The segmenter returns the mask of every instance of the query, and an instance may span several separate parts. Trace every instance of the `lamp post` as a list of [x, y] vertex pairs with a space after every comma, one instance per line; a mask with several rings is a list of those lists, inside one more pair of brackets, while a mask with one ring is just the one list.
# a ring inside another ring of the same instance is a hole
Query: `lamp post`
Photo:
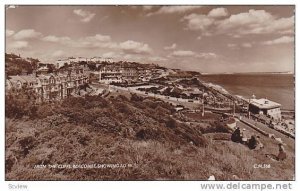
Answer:
[[233, 117], [235, 114], [235, 101], [233, 101]]
[[205, 113], [204, 106], [204, 91], [203, 89], [202, 100], [202, 117], [203, 117]]
[[250, 110], [250, 105], [251, 99], [249, 97], [248, 108], [248, 117], [250, 120], [250, 111], [249, 108]]

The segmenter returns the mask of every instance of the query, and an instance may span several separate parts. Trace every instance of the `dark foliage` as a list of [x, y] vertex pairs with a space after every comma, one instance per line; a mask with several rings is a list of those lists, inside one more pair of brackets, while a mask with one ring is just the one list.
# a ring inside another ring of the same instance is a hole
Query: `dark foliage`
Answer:
[[143, 101], [143, 97], [139, 96], [136, 94], [131, 94], [131, 101], [137, 101], [135, 102]]
[[26, 115], [27, 116], [31, 118], [35, 118], [37, 115], [37, 106], [35, 105], [34, 94], [33, 92], [26, 90], [19, 90], [21, 91], [7, 93], [5, 101], [5, 112], [7, 117], [16, 118], [21, 118]]
[[6, 64], [5, 69], [8, 76], [11, 75], [21, 75], [22, 73], [31, 74], [33, 70], [37, 68], [37, 63], [38, 65], [39, 61], [38, 59], [31, 58], [25, 59], [18, 56], [14, 54], [5, 54], [5, 62]]
[[[221, 162], [217, 164], [211, 164], [211, 160], [222, 160], [218, 152], [223, 153], [219, 147], [213, 148], [216, 155], [210, 150], [204, 150], [206, 146], [212, 149], [209, 141], [198, 126], [189, 125], [179, 121], [171, 115], [172, 106], [156, 99], [135, 97], [133, 101], [124, 96], [114, 96], [114, 98], [104, 98], [100, 96], [87, 96], [83, 98], [71, 97], [60, 102], [40, 104], [36, 106], [36, 119], [19, 119], [33, 114], [27, 111], [29, 106], [18, 107], [18, 118], [16, 123], [16, 116], [11, 113], [9, 117], [6, 127], [6, 150], [5, 167], [7, 179], [30, 180], [127, 180], [172, 179], [183, 179], [191, 175], [196, 178], [207, 179], [211, 165], [219, 169], [224, 169], [224, 173], [233, 173], [233, 169], [226, 169], [226, 165]], [[35, 164], [93, 164], [96, 163], [113, 163], [133, 164], [132, 168], [116, 169], [32, 169]], [[211, 131], [225, 132], [220, 124], [211, 124]], [[6, 106], [12, 108], [14, 102], [10, 99]], [[210, 166], [206, 168], [202, 166], [202, 159]], [[245, 176], [249, 177], [249, 170], [243, 172]], [[190, 163], [186, 163], [189, 159]]]

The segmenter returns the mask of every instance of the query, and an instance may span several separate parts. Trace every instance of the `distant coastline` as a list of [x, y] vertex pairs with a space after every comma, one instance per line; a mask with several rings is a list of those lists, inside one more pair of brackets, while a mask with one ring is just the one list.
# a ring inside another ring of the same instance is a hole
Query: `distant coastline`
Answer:
[[239, 95], [247, 99], [251, 98], [253, 94], [258, 98], [267, 98], [271, 100], [279, 103], [282, 105], [282, 109], [295, 110], [295, 92], [294, 75], [285, 73], [267, 73], [249, 73], [219, 74], [214, 74], [202, 75], [201, 79], [208, 83], [216, 84], [224, 89], [228, 92], [233, 95]]
[[236, 72], [230, 73], [231, 72], [217, 73], [207, 73], [203, 72], [205, 73], [201, 73], [201, 75], [294, 75], [294, 72], [240, 72], [234, 73]]

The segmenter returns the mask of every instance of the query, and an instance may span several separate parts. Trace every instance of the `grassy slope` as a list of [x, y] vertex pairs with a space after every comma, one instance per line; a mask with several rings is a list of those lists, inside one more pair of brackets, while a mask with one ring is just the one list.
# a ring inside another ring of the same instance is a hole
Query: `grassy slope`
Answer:
[[[87, 99], [75, 98], [58, 105], [42, 106], [38, 111], [38, 119], [30, 119], [26, 118], [18, 119], [6, 119], [6, 179], [11, 180], [162, 180], [176, 180], [180, 179], [189, 180], [206, 180], [210, 175], [214, 175], [218, 180], [231, 180], [233, 175], [237, 175], [240, 179], [247, 180], [282, 180], [292, 179], [294, 172], [294, 162], [293, 153], [289, 153], [288, 159], [283, 162], [272, 161], [264, 156], [263, 151], [253, 151], [242, 145], [227, 141], [216, 141], [211, 139], [209, 134], [203, 136], [199, 126], [189, 126], [177, 122], [169, 117], [172, 109], [168, 104], [160, 103], [147, 99], [142, 101], [137, 98], [131, 101], [124, 97], [112, 98], [104, 100], [103, 98], [92, 97]], [[132, 164], [133, 167], [109, 169], [33, 169], [35, 164], [84, 164], [100, 163], [113, 163]], [[268, 169], [254, 169], [252, 164], [261, 164], [270, 163], [272, 167]], [[274, 155], [278, 152], [274, 146]]]

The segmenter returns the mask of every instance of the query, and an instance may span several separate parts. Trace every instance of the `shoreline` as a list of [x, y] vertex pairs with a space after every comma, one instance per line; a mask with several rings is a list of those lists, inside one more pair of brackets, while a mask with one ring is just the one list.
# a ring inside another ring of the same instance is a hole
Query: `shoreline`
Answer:
[[[219, 93], [224, 93], [233, 97], [238, 97], [236, 98], [243, 100], [243, 101], [247, 101], [252, 98], [251, 97], [252, 95], [248, 94], [250, 95], [244, 96], [246, 95], [237, 94], [235, 94], [239, 92], [232, 93], [234, 92], [230, 91], [223, 86], [225, 85], [221, 85], [215, 82], [208, 81], [207, 79], [203, 80], [202, 78], [200, 81], [209, 87], [213, 87], [214, 89], [215, 90], [221, 92]], [[291, 111], [295, 112], [295, 101], [293, 108], [289, 107], [286, 106], [291, 104], [283, 104], [282, 102], [275, 99], [269, 99], [276, 102], [280, 104], [281, 104], [281, 110], [286, 111]], [[241, 75], [239, 74], [221, 74], [220, 75]], [[218, 74], [209, 74], [206, 76], [210, 76], [219, 75], [220, 74]], [[291, 75], [289, 74], [278, 74], [281, 75]], [[256, 98], [265, 98], [262, 96], [258, 97]], [[274, 75], [278, 75], [276, 74], [271, 74]], [[247, 75], [249, 74], [244, 74]], [[257, 74], [252, 74], [255, 75]], [[295, 91], [294, 94], [295, 96]], [[243, 73], [242, 75], [244, 75]], [[267, 96], [266, 98], [268, 98]], [[295, 97], [294, 98], [295, 100]]]
[[275, 71], [275, 73], [271, 72], [267, 73], [269, 72], [263, 72], [259, 73], [261, 72], [254, 73], [256, 72], [251, 73], [252, 72], [248, 73], [201, 73], [202, 76], [206, 76], [219, 75], [295, 75], [295, 73], [291, 72], [289, 73], [288, 71], [287, 73], [283, 72], [282, 73], [280, 72], [276, 73]]

